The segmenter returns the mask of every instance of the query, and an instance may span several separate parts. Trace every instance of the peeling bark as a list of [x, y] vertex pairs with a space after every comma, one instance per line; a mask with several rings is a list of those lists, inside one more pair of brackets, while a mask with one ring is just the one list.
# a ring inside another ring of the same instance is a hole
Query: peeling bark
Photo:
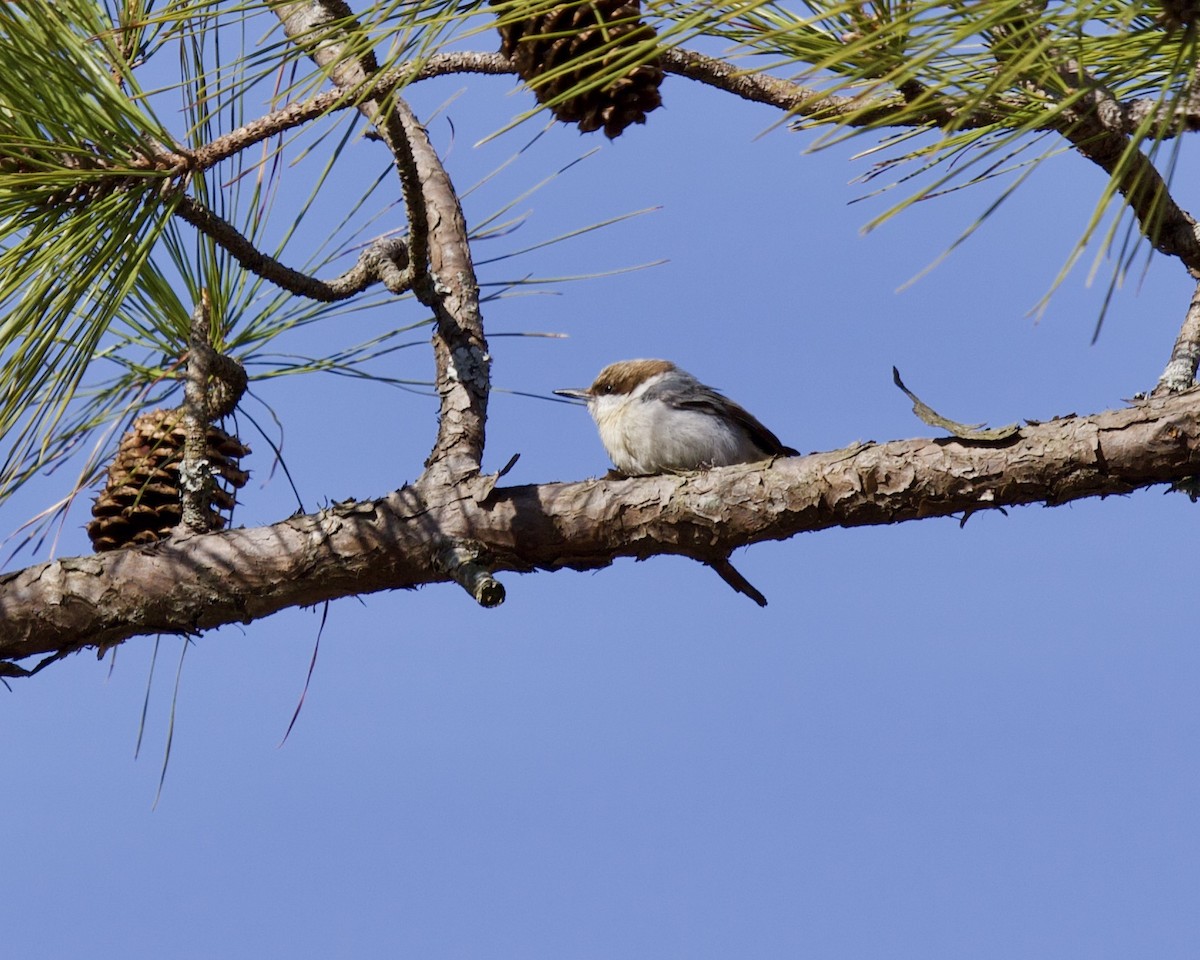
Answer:
[[1126, 408], [1027, 426], [1004, 444], [979, 444], [950, 439], [912, 439], [692, 474], [496, 488], [478, 499], [443, 483], [419, 482], [373, 502], [350, 502], [268, 526], [181, 537], [149, 547], [126, 549], [99, 556], [63, 559], [0, 576], [0, 661], [114, 643], [140, 634], [198, 632], [227, 623], [252, 621], [281, 609], [346, 596], [448, 581], [444, 552], [447, 542], [470, 541], [492, 570], [596, 569], [618, 558], [673, 554], [715, 561], [739, 546], [837, 526], [880, 524], [1032, 503], [1057, 504], [1085, 497], [1119, 494], [1200, 474], [1200, 389], [1153, 397]]

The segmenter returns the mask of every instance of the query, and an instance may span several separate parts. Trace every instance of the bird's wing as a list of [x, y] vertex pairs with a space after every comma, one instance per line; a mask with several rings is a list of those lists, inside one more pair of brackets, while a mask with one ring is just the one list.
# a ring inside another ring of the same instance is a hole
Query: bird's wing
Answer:
[[717, 390], [697, 382], [686, 386], [667, 382], [654, 385], [644, 392], [642, 399], [646, 401], [658, 400], [678, 409], [685, 409], [720, 417], [729, 417], [742, 426], [755, 444], [768, 456], [798, 456], [798, 451], [785, 445], [767, 428], [743, 407], [727, 398]]

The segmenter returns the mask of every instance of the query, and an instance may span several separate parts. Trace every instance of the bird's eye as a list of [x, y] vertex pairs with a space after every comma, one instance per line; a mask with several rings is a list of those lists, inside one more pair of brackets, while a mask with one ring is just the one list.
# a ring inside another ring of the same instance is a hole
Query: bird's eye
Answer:
[[610, 384], [604, 384], [600, 387], [599, 392], [606, 395], [613, 393], [613, 386]]

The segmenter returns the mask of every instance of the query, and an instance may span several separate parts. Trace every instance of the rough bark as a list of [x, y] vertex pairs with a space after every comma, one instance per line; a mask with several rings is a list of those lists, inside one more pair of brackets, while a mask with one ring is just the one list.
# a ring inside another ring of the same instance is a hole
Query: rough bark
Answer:
[[179, 537], [152, 547], [50, 562], [0, 577], [0, 658], [10, 660], [112, 643], [143, 633], [194, 633], [230, 622], [248, 622], [284, 608], [341, 597], [450, 580], [443, 557], [447, 544], [468, 543], [494, 572], [602, 568], [616, 558], [676, 554], [707, 560], [721, 558], [738, 546], [836, 526], [883, 524], [1031, 503], [1056, 504], [1085, 497], [1119, 494], [1200, 474], [1200, 389], [1151, 398], [1123, 409], [1029, 425], [1002, 445], [931, 439], [906, 440], [687, 475], [497, 488], [478, 498], [441, 482], [408, 486], [376, 501], [343, 504], [260, 528]]
[[1190, 388], [1194, 383], [1197, 370], [1200, 365], [1200, 285], [1198, 285], [1171, 353], [1171, 357], [1155, 389], [1155, 393], [1170, 392], [1179, 392]]

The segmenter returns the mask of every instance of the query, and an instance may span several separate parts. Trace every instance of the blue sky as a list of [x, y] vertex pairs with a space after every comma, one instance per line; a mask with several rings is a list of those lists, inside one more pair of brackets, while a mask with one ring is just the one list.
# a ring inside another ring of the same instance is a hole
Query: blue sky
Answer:
[[[9, 952], [22, 957], [764, 957], [1192, 957], [1200, 937], [1200, 777], [1197, 772], [1199, 656], [1193, 631], [1195, 505], [1156, 489], [1121, 498], [909, 524], [808, 535], [739, 552], [734, 562], [771, 600], [762, 611], [697, 564], [667, 557], [586, 574], [507, 575], [508, 602], [484, 612], [452, 585], [341, 601], [331, 606], [308, 699], [288, 743], [277, 747], [302, 689], [322, 613], [302, 610], [199, 637], [183, 661], [167, 785], [153, 810], [181, 640], [161, 639], [140, 759], [133, 757], [154, 640], [125, 643], [112, 666], [79, 654], [1, 696], [0, 805], [10, 823], [0, 884]], [[1103, 185], [1102, 175], [1071, 154], [1055, 159], [929, 277], [899, 293], [992, 199], [986, 187], [923, 204], [866, 237], [858, 230], [881, 206], [857, 203], [855, 145], [806, 156], [810, 135], [767, 130], [774, 113], [668, 77], [662, 111], [519, 206], [532, 216], [509, 248], [645, 206], [657, 212], [482, 271], [486, 277], [595, 272], [666, 257], [666, 265], [606, 279], [554, 285], [560, 295], [504, 299], [486, 311], [489, 331], [558, 331], [569, 339], [494, 338], [495, 386], [539, 393], [586, 384], [603, 364], [632, 356], [668, 356], [745, 405], [802, 452], [928, 434], [890, 380], [893, 364], [925, 401], [956, 420], [1001, 422], [1104, 409], [1155, 384], [1193, 289], [1182, 270], [1162, 260], [1119, 294], [1098, 343], [1089, 344], [1104, 288], [1075, 271], [1037, 322], [1028, 313], [1059, 270]], [[433, 400], [371, 384], [309, 376], [255, 386], [285, 423], [287, 462], [309, 509], [328, 500], [378, 496], [417, 475], [434, 433]], [[521, 453], [511, 483], [582, 479], [608, 468], [590, 420], [577, 408], [497, 392], [491, 407], [487, 468]], [[423, 115], [461, 87], [469, 91], [429, 126], [460, 187], [489, 170], [535, 132], [530, 124], [481, 149], [470, 146], [524, 105], [503, 77], [425, 84], [413, 98]], [[557, 127], [467, 206], [475, 217], [600, 142]], [[255, 453], [238, 520], [247, 525], [276, 521], [296, 507], [263, 442], [242, 431]], [[310, 332], [312, 350], [385, 321], [351, 316]], [[432, 358], [423, 347], [397, 356], [396, 375], [428, 377]], [[1185, 152], [1176, 178], [1183, 207], [1194, 207], [1195, 151]], [[80, 511], [60, 543], [61, 554], [87, 552]], [[28, 497], [56, 498], [57, 476]]]

